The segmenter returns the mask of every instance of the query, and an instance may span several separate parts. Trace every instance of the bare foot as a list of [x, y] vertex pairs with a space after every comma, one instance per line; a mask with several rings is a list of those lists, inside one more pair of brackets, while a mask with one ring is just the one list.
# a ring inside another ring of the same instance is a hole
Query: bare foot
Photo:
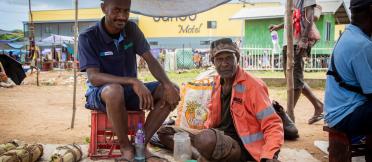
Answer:
[[323, 112], [323, 104], [321, 104], [321, 106], [315, 109], [314, 116], [319, 115], [321, 115]]
[[[122, 155], [119, 159], [118, 161], [122, 161], [126, 162], [129, 161], [133, 161], [134, 157], [134, 147], [132, 146], [127, 146], [129, 147], [124, 147], [120, 149]], [[121, 159], [123, 160], [120, 160]]]

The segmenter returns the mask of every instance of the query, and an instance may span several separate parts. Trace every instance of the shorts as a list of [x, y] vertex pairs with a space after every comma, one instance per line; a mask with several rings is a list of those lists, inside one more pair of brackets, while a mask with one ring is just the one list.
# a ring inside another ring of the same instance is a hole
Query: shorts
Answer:
[[[251, 161], [255, 161], [255, 160], [249, 152], [248, 152], [243, 143], [239, 137], [236, 133], [230, 133], [224, 132], [220, 130], [216, 129], [211, 129], [214, 130], [216, 132], [217, 136], [220, 136], [220, 140], [218, 140], [216, 145], [217, 145], [223, 141], [232, 141], [240, 146], [241, 154], [240, 161], [242, 162]], [[224, 145], [226, 145], [225, 143]], [[221, 135], [218, 135], [219, 134]], [[229, 140], [230, 139], [232, 140]]]
[[[103, 112], [106, 112], [106, 107], [104, 102], [102, 101], [101, 96], [102, 91], [106, 85], [104, 85], [99, 87], [89, 86], [89, 87], [85, 95], [86, 99], [86, 102], [85, 107], [88, 109], [95, 110]], [[139, 104], [139, 99], [137, 95], [132, 88], [132, 86], [123, 86], [124, 90], [124, 96], [125, 106], [128, 111], [140, 111]], [[151, 82], [147, 83], [143, 83], [149, 90], [153, 95], [156, 89], [160, 84], [159, 82]]]
[[363, 135], [372, 134], [372, 128], [372, 101], [370, 98], [368, 101], [358, 107], [351, 113], [344, 118], [338, 123], [333, 127], [335, 129], [345, 133], [351, 136]]
[[[308, 55], [310, 53], [311, 49], [312, 48], [310, 48], [303, 53], [305, 54], [300, 54], [296, 53], [297, 49], [297, 45], [295, 45], [294, 48], [294, 55], [293, 62], [294, 60], [293, 75], [294, 85], [294, 89], [298, 90], [303, 88], [305, 83], [304, 82], [304, 73], [303, 75], [304, 69], [304, 62], [303, 57]], [[286, 76], [287, 56], [287, 46], [284, 46], [283, 49], [283, 67], [284, 73]]]

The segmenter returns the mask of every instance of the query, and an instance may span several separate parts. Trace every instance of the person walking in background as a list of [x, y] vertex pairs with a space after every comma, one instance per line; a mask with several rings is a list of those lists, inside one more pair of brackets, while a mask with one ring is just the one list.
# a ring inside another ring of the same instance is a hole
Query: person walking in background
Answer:
[[[294, 105], [295, 107], [301, 93], [313, 104], [315, 110], [313, 116], [308, 120], [308, 124], [312, 124], [322, 119], [323, 119], [323, 104], [315, 95], [311, 90], [308, 84], [304, 82], [304, 62], [303, 57], [310, 55], [311, 47], [310, 42], [313, 43], [309, 38], [309, 33], [314, 22], [314, 8], [316, 4], [315, 0], [294, 0], [296, 10], [301, 12], [301, 18], [299, 18], [299, 23], [301, 24], [300, 29], [301, 32], [297, 33], [294, 29], [294, 67], [293, 71], [294, 87]], [[283, 69], [286, 77], [286, 71], [287, 51], [286, 30], [284, 30], [283, 43]], [[271, 25], [269, 28], [270, 31], [276, 31], [284, 28], [284, 24], [280, 24], [278, 25]], [[295, 116], [293, 110], [288, 110], [287, 108], [287, 112], [293, 121], [295, 121]]]
[[200, 64], [201, 60], [201, 56], [198, 50], [195, 50], [195, 53], [193, 55], [193, 59], [194, 65], [198, 68], [200, 68], [201, 62]]
[[164, 68], [166, 51], [165, 49], [161, 49], [160, 51], [159, 58], [159, 62], [162, 66]]

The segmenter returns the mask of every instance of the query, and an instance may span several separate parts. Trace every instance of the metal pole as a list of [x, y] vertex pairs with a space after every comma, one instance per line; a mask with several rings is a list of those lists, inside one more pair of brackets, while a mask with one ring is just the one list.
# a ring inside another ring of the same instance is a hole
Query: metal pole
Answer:
[[287, 111], [292, 120], [295, 121], [294, 112], [294, 91], [293, 72], [293, 57], [294, 53], [293, 40], [293, 35], [292, 16], [293, 0], [287, 0], [286, 7], [285, 23], [287, 42], [287, 65], [286, 69], [287, 83]]
[[[273, 50], [271, 50], [271, 71], [274, 72], [275, 68], [275, 56]], [[269, 50], [268, 49], [268, 51], [269, 51]]]
[[183, 64], [182, 62], [182, 68], [185, 69], [186, 65], [185, 67], [185, 63], [184, 56], [185, 58], [184, 53], [184, 43], [182, 46], [182, 58], [183, 62], [182, 60]]
[[73, 129], [74, 127], [75, 116], [76, 110], [76, 95], [77, 77], [77, 44], [78, 46], [77, 42], [78, 26], [78, 0], [75, 0], [75, 17], [74, 34], [74, 64], [73, 68], [74, 74], [74, 78], [73, 95], [73, 112], [72, 114], [71, 127], [69, 128]]

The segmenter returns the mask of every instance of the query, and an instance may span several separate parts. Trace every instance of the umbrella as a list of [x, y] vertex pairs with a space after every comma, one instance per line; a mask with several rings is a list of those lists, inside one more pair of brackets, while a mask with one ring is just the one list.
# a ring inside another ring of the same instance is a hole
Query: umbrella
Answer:
[[22, 63], [20, 63], [7, 55], [1, 54], [0, 55], [0, 61], [2, 64], [4, 68], [6, 75], [13, 80], [15, 84], [20, 85], [22, 81], [23, 81], [26, 76], [21, 64]]
[[231, 0], [133, 0], [132, 3], [131, 8], [131, 12], [134, 13], [148, 16], [159, 17], [176, 17], [187, 16], [203, 12], [223, 4], [228, 2]]

